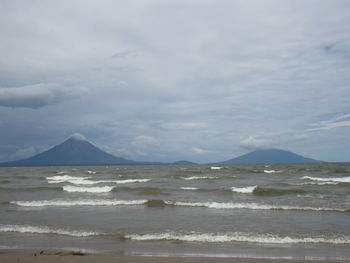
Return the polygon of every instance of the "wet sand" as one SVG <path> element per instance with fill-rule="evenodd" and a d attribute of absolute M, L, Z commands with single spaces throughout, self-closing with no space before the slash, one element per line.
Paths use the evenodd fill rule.
<path fill-rule="evenodd" d="M 211 262 L 222 263 L 293 263 L 333 263 L 338 262 L 343 263 L 346 261 L 310 260 L 278 259 L 267 259 L 245 258 L 229 258 L 195 257 L 175 257 L 153 256 L 141 256 L 110 254 L 82 254 L 79 252 L 64 251 L 52 252 L 28 251 L 19 251 L 0 251 L 0 262 L 5 263 L 18 263 L 18 262 L 35 263 L 96 263 L 94 262 L 102 263 L 207 263 Z"/>

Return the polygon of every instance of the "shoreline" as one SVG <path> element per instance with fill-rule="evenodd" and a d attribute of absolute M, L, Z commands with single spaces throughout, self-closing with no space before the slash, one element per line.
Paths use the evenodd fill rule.
<path fill-rule="evenodd" d="M 221 257 L 194 255 L 182 255 L 176 256 L 172 255 L 168 256 L 162 255 L 138 255 L 118 253 L 97 253 L 93 254 L 89 253 L 84 253 L 77 251 L 65 251 L 55 250 L 43 251 L 31 249 L 0 249 L 0 262 L 9 263 L 21 262 L 34 263 L 42 263 L 46 262 L 51 263 L 68 263 L 72 262 L 81 263 L 91 263 L 95 262 L 114 263 L 116 262 L 121 263 L 207 263 L 211 262 L 222 263 L 227 263 L 231 262 L 238 263 L 334 263 L 338 262 L 341 263 L 348 262 L 348 260 L 332 259 L 295 259 L 283 258 L 233 257 Z"/>

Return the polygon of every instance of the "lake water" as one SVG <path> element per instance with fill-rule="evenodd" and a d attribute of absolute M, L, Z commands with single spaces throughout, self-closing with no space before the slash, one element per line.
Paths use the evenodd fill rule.
<path fill-rule="evenodd" d="M 146 166 L 76 167 L 46 167 L 0 168 L 0 249 L 20 248 L 29 249 L 66 249 L 93 252 L 153 255 L 193 255 L 227 257 L 251 257 L 350 260 L 350 163 L 320 163 L 316 164 L 239 165 L 216 166 L 210 165 Z"/>

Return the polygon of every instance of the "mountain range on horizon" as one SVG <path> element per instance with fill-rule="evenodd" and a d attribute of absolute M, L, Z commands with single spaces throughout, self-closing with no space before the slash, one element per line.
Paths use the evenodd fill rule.
<path fill-rule="evenodd" d="M 158 165 L 163 164 L 182 165 L 195 164 L 195 163 L 184 160 L 172 163 L 150 162 L 143 162 L 135 161 L 115 156 L 100 149 L 80 135 L 73 135 L 62 143 L 55 146 L 48 150 L 28 158 L 20 160 L 0 163 L 0 166 L 82 166 L 116 165 Z M 257 150 L 240 156 L 236 158 L 221 162 L 217 162 L 216 164 L 250 164 L 273 163 L 310 163 L 323 162 L 308 158 L 302 156 L 288 151 L 277 149 L 265 149 L 263 150 Z"/>

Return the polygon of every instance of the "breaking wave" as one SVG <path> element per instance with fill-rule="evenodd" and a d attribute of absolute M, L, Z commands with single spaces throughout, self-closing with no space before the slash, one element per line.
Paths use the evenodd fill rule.
<path fill-rule="evenodd" d="M 90 199 L 85 200 L 49 200 L 27 201 L 13 201 L 9 203 L 12 204 L 24 207 L 58 207 L 63 206 L 61 207 L 82 206 L 124 206 L 139 205 L 146 204 L 148 200 L 114 200 L 94 199 Z"/>
<path fill-rule="evenodd" d="M 306 179 L 314 181 L 326 182 L 330 182 L 345 183 L 350 183 L 350 176 L 346 177 L 335 177 L 325 178 L 317 177 L 305 176 L 301 178 L 304 179 Z"/>
<path fill-rule="evenodd" d="M 182 179 L 187 180 L 210 180 L 217 179 L 220 177 L 208 176 L 194 176 L 190 177 L 185 177 Z"/>
<path fill-rule="evenodd" d="M 71 192 L 88 193 L 106 193 L 112 191 L 114 187 L 112 186 L 94 187 L 83 187 L 71 186 L 67 185 L 69 186 L 63 186 L 63 190 L 67 192 Z"/>
<path fill-rule="evenodd" d="M 193 190 L 194 191 L 200 189 L 196 187 L 182 187 L 179 189 L 184 190 Z"/>
<path fill-rule="evenodd" d="M 219 167 L 213 166 L 209 168 L 212 170 L 220 170 L 224 168 L 225 167 Z"/>
<path fill-rule="evenodd" d="M 341 183 L 336 182 L 304 182 L 306 183 L 297 184 L 300 185 L 337 185 Z"/>
<path fill-rule="evenodd" d="M 323 207 L 289 206 L 285 205 L 271 205 L 267 204 L 249 203 L 237 203 L 229 202 L 225 203 L 215 202 L 192 202 L 170 201 L 163 201 L 168 205 L 176 206 L 191 207 L 201 207 L 213 209 L 239 209 L 262 210 L 284 210 L 307 211 L 319 211 L 342 212 L 346 212 L 350 211 L 346 209 L 331 208 Z"/>
<path fill-rule="evenodd" d="M 70 236 L 77 237 L 86 237 L 102 235 L 104 234 L 102 233 L 95 232 L 79 231 L 67 229 L 52 228 L 45 226 L 41 226 L 19 225 L 0 225 L 0 232 L 13 232 L 22 233 L 43 234 L 53 234 Z"/>
<path fill-rule="evenodd" d="M 257 187 L 253 190 L 253 194 L 256 195 L 269 196 L 278 195 L 295 194 L 299 194 L 306 193 L 306 191 L 302 189 L 288 189 L 270 188 Z"/>
<path fill-rule="evenodd" d="M 48 183 L 59 183 L 68 182 L 74 184 L 92 184 L 86 179 L 88 179 L 92 177 L 81 177 L 66 175 L 60 175 L 56 176 L 46 177 L 46 178 L 48 181 Z"/>
<path fill-rule="evenodd" d="M 247 203 L 225 202 L 188 202 L 168 200 L 125 200 L 103 199 L 80 199 L 76 200 L 68 199 L 56 199 L 52 200 L 23 201 L 12 201 L 8 203 L 11 205 L 15 205 L 23 207 L 58 207 L 87 206 L 121 206 L 144 205 L 148 207 L 163 207 L 167 206 L 174 207 L 178 206 L 183 207 L 210 208 L 208 209 L 237 209 L 260 210 L 294 211 L 307 211 L 330 212 L 350 212 L 350 209 L 323 207 L 300 206 L 284 205 L 263 204 L 255 203 Z"/>
<path fill-rule="evenodd" d="M 65 182 L 78 185 L 91 185 L 105 183 L 123 184 L 132 183 L 137 183 L 148 182 L 152 179 L 134 179 L 114 180 L 88 180 L 92 177 L 80 177 L 65 175 L 61 176 L 59 176 L 47 177 L 46 178 L 48 181 L 48 183 L 61 183 Z"/>
<path fill-rule="evenodd" d="M 47 187 L 43 186 L 41 187 L 0 187 L 0 191 L 11 192 L 29 192 L 46 191 L 62 191 L 62 187 Z"/>
<path fill-rule="evenodd" d="M 279 173 L 282 171 L 276 170 L 264 170 L 264 173 L 270 174 L 271 173 Z"/>
<path fill-rule="evenodd" d="M 249 186 L 247 187 L 233 187 L 230 189 L 234 192 L 241 193 L 253 193 L 254 191 L 257 187 L 258 186 Z"/>
<path fill-rule="evenodd" d="M 245 187 L 233 187 L 230 189 L 234 192 L 239 193 L 245 193 L 257 195 L 266 196 L 280 195 L 293 194 L 297 194 L 306 193 L 306 191 L 301 189 L 287 189 L 271 188 L 267 188 L 256 186 L 249 186 Z"/>
<path fill-rule="evenodd" d="M 340 244 L 350 244 L 350 236 L 341 236 L 330 238 L 322 236 L 308 237 L 298 237 L 282 236 L 271 234 L 263 234 L 249 233 L 237 232 L 221 234 L 207 233 L 196 233 L 192 232 L 187 234 L 178 233 L 174 232 L 168 232 L 166 233 L 142 234 L 131 234 L 125 235 L 125 238 L 128 239 L 140 241 L 174 241 L 197 242 L 215 243 L 230 242 L 247 242 L 260 243 L 283 244 L 306 243 L 317 243 Z"/>

